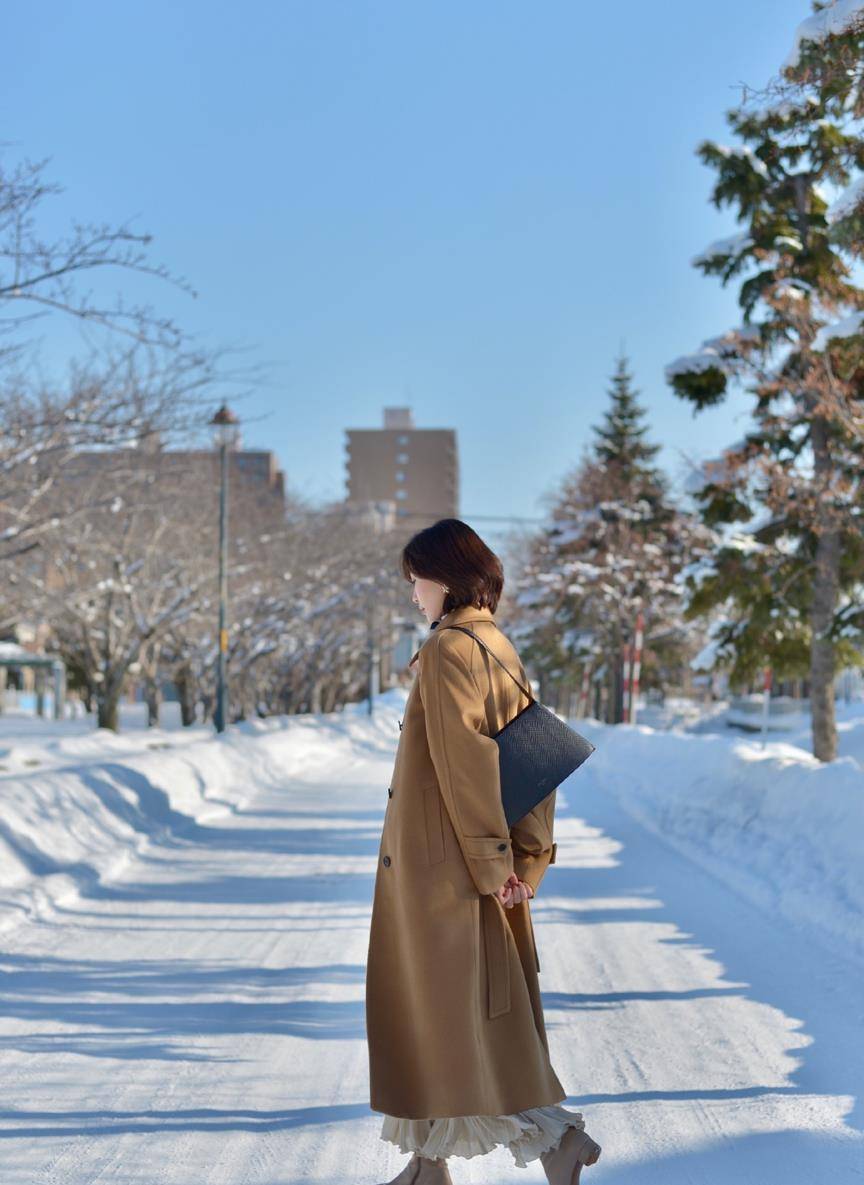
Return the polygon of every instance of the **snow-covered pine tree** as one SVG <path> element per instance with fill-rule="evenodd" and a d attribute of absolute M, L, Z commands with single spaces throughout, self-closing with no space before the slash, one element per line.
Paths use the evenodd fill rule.
<path fill-rule="evenodd" d="M 864 464 L 864 358 L 860 330 L 864 294 L 852 281 L 849 239 L 832 229 L 824 185 L 847 186 L 864 165 L 861 82 L 864 35 L 859 6 L 848 3 L 817 14 L 800 29 L 785 75 L 787 95 L 766 106 L 743 105 L 726 115 L 739 144 L 731 147 L 706 140 L 697 152 L 716 171 L 713 204 L 733 207 L 742 232 L 713 245 L 692 261 L 706 274 L 737 284 L 745 325 L 704 343 L 698 354 L 678 359 L 666 369 L 673 390 L 698 410 L 722 401 L 734 380 L 754 395 L 751 430 L 706 471 L 706 481 L 699 497 L 705 521 L 720 531 L 723 543 L 692 583 L 692 609 L 727 611 L 719 653 L 733 663 L 733 673 L 746 677 L 767 661 L 781 674 L 797 674 L 806 663 L 811 695 L 813 752 L 822 761 L 837 756 L 833 682 L 838 663 L 861 661 L 864 496 L 861 481 Z M 828 325 L 851 310 L 838 327 Z"/>
<path fill-rule="evenodd" d="M 565 478 L 561 488 L 547 498 L 550 508 L 549 525 L 535 536 L 515 584 L 523 618 L 516 629 L 525 654 L 546 678 L 578 684 L 587 666 L 594 678 L 602 676 L 607 690 L 605 716 L 611 723 L 624 720 L 625 647 L 631 642 L 638 612 L 644 613 L 646 646 L 643 670 L 649 681 L 658 662 L 680 660 L 687 637 L 681 612 L 683 588 L 677 574 L 689 560 L 701 527 L 696 520 L 669 504 L 665 474 L 653 462 L 659 447 L 646 441 L 645 411 L 639 403 L 624 356 L 616 364 L 603 423 L 593 429 L 596 439 L 579 464 Z"/>
<path fill-rule="evenodd" d="M 640 495 L 663 496 L 664 482 L 660 471 L 652 464 L 660 449 L 660 445 L 647 443 L 648 424 L 644 423 L 645 411 L 638 402 L 638 393 L 632 389 L 633 377 L 629 370 L 627 357 L 622 353 L 618 359 L 611 379 L 612 385 L 609 393 L 611 404 L 605 413 L 603 424 L 592 427 L 596 437 L 594 451 L 597 459 L 615 471 L 618 477 L 638 490 Z"/>

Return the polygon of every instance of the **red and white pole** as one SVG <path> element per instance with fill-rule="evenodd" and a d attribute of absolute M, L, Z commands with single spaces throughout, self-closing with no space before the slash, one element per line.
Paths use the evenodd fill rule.
<path fill-rule="evenodd" d="M 639 610 L 636 621 L 633 651 L 633 662 L 630 680 L 629 721 L 633 725 L 636 721 L 636 701 L 638 696 L 640 680 L 644 633 L 644 614 Z"/>
<path fill-rule="evenodd" d="M 622 719 L 625 723 L 629 721 L 630 711 L 630 697 L 631 675 L 632 651 L 631 643 L 624 642 L 622 650 Z"/>

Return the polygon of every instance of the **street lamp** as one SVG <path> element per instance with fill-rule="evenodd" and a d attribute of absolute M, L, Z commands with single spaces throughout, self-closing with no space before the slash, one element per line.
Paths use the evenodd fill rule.
<path fill-rule="evenodd" d="M 213 430 L 214 440 L 220 451 L 220 505 L 219 528 L 219 611 L 217 693 L 214 721 L 217 732 L 224 732 L 227 725 L 228 703 L 227 667 L 228 632 L 227 627 L 227 494 L 228 476 L 227 455 L 229 447 L 236 444 L 238 436 L 237 425 L 239 420 L 224 403 L 209 422 Z"/>

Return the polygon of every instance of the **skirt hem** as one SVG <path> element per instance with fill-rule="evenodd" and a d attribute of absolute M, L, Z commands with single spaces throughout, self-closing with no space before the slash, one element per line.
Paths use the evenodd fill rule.
<path fill-rule="evenodd" d="M 381 1140 L 395 1144 L 403 1152 L 415 1153 L 429 1159 L 456 1157 L 467 1159 L 486 1154 L 501 1144 L 509 1150 L 517 1167 L 527 1167 L 528 1163 L 558 1145 L 568 1127 L 584 1130 L 583 1113 L 569 1111 L 558 1104 L 526 1110 L 503 1116 L 466 1116 L 431 1119 L 408 1119 L 384 1115 L 381 1130 Z"/>

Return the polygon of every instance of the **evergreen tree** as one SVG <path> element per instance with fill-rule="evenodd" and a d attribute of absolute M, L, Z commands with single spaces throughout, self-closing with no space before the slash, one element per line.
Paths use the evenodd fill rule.
<path fill-rule="evenodd" d="M 646 413 L 638 402 L 638 393 L 632 390 L 632 376 L 628 369 L 627 359 L 622 353 L 617 362 L 609 392 L 611 405 L 605 414 L 603 425 L 592 428 L 598 439 L 594 442 L 594 452 L 599 462 L 615 468 L 621 480 L 635 490 L 638 485 L 643 493 L 655 494 L 654 486 L 659 476 L 658 471 L 651 465 L 661 446 L 646 442 L 648 427 L 642 422 Z M 656 494 L 663 492 L 658 488 Z"/>
<path fill-rule="evenodd" d="M 712 201 L 734 209 L 743 232 L 713 245 L 692 261 L 707 275 L 738 284 L 744 325 L 705 343 L 699 353 L 673 362 L 666 370 L 672 388 L 698 411 L 723 400 L 732 380 L 741 382 L 754 397 L 751 429 L 715 463 L 707 466 L 699 498 L 705 523 L 716 530 L 718 545 L 712 561 L 691 577 L 690 613 L 726 609 L 720 652 L 740 678 L 769 662 L 780 675 L 809 673 L 815 755 L 825 761 L 837 756 L 833 682 L 838 662 L 859 661 L 864 616 L 860 598 L 864 568 L 861 471 L 864 464 L 864 359 L 860 331 L 864 294 L 851 279 L 850 250 L 829 220 L 823 184 L 846 185 L 864 165 L 864 140 L 855 121 L 863 114 L 860 62 L 864 53 L 864 27 L 856 21 L 834 33 L 821 26 L 817 40 L 800 39 L 786 74 L 794 96 L 759 108 L 742 106 L 726 114 L 740 145 L 730 147 L 707 141 L 698 150 L 703 161 L 717 171 Z M 836 64 L 853 58 L 860 67 L 849 72 Z"/>
<path fill-rule="evenodd" d="M 524 620 L 518 633 L 528 655 L 548 678 L 576 682 L 586 668 L 606 682 L 606 718 L 613 723 L 624 719 L 625 646 L 632 641 L 638 612 L 644 615 L 647 645 L 643 669 L 649 682 L 657 661 L 680 658 L 687 632 L 681 616 L 682 594 L 681 570 L 691 556 L 698 524 L 669 504 L 664 473 L 652 462 L 660 447 L 646 441 L 645 413 L 632 388 L 626 359 L 620 358 L 609 391 L 610 403 L 592 447 L 550 498 L 550 524 L 534 538 L 517 583 L 517 602 L 523 606 Z"/>

